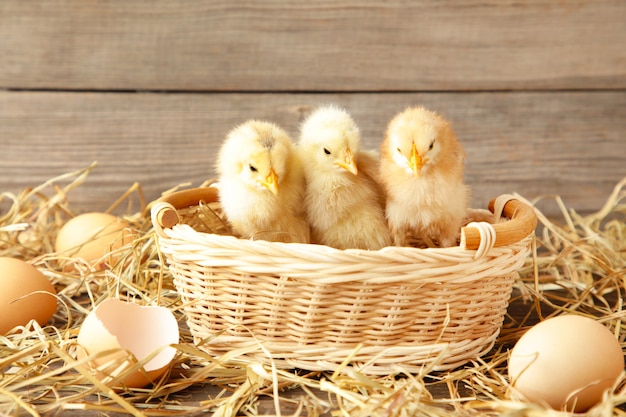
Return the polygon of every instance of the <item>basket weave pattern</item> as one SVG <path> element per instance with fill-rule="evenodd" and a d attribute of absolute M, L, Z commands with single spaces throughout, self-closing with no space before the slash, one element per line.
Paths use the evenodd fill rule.
<path fill-rule="evenodd" d="M 505 246 L 492 248 L 478 256 L 476 251 L 460 247 L 420 249 L 407 247 L 389 247 L 378 251 L 338 250 L 326 246 L 246 240 L 219 234 L 201 232 L 202 224 L 180 212 L 182 221 L 170 228 L 158 228 L 160 246 L 183 302 L 187 321 L 196 343 L 213 354 L 219 355 L 239 348 L 248 349 L 247 355 L 255 360 L 283 367 L 313 370 L 333 370 L 348 358 L 365 373 L 386 374 L 400 369 L 414 373 L 427 364 L 436 370 L 449 369 L 481 356 L 491 349 L 500 331 L 514 281 L 530 250 L 531 236 Z"/>

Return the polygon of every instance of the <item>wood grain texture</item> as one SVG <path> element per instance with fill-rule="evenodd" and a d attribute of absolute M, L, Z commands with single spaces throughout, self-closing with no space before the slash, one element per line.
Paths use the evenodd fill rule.
<path fill-rule="evenodd" d="M 260 2 L 251 1 L 113 0 L 99 2 L 79 0 L 51 0 L 39 1 L 5 0 L 0 3 L 0 88 L 27 89 L 230 91 L 414 91 L 524 89 L 599 89 L 626 88 L 626 2 L 618 0 L 556 2 L 552 0 L 508 1 L 347 1 L 271 0 Z"/>
<path fill-rule="evenodd" d="M 135 181 L 140 182 L 147 199 L 152 200 L 171 187 L 188 182 L 195 186 L 215 176 L 213 168 L 216 153 L 227 131 L 249 118 L 266 119 L 280 124 L 296 139 L 300 121 L 313 106 L 331 102 L 346 106 L 360 126 L 365 148 L 378 147 L 389 118 L 409 104 L 422 104 L 441 113 L 450 119 L 468 154 L 465 177 L 473 192 L 472 206 L 485 208 L 490 199 L 502 193 L 518 192 L 529 199 L 546 194 L 560 194 L 567 205 L 583 212 L 599 208 L 617 182 L 626 176 L 626 92 L 519 92 L 368 94 L 201 94 L 0 92 L 0 143 L 2 147 L 2 162 L 0 166 L 0 190 L 14 192 L 98 161 L 99 165 L 90 175 L 86 183 L 68 196 L 72 206 L 79 210 L 104 210 Z M 547 214 L 557 214 L 556 204 L 545 208 Z"/>

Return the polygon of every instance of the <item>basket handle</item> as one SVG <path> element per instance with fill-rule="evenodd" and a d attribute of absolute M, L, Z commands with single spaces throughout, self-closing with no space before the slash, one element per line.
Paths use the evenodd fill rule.
<path fill-rule="evenodd" d="M 537 217 L 533 208 L 518 200 L 512 198 L 504 204 L 502 211 L 504 216 L 510 219 L 509 221 L 493 224 L 496 234 L 496 238 L 494 247 L 506 246 L 510 244 L 515 243 L 523 239 L 535 230 L 537 223 Z M 471 250 L 475 250 L 479 248 L 481 239 L 480 232 L 476 227 L 463 227 L 461 230 L 461 241 L 465 243 L 465 248 Z M 489 205 L 489 209 L 493 214 L 497 198 L 490 201 Z"/>
<path fill-rule="evenodd" d="M 211 202 L 217 201 L 218 197 L 218 192 L 217 188 L 209 186 L 210 187 L 204 187 L 178 191 L 159 198 L 151 208 L 151 216 L 153 225 L 160 235 L 163 229 L 171 228 L 180 222 L 177 210 L 183 209 L 192 206 L 197 205 L 200 201 Z"/>

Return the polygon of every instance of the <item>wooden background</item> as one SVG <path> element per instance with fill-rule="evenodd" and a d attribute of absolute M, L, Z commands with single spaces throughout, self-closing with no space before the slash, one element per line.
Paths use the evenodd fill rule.
<path fill-rule="evenodd" d="M 148 201 L 181 182 L 196 185 L 213 176 L 216 151 L 228 130 L 249 118 L 264 118 L 280 124 L 296 138 L 300 121 L 314 105 L 332 102 L 347 106 L 360 126 L 365 147 L 377 147 L 389 118 L 408 105 L 422 104 L 448 116 L 467 151 L 466 180 L 473 188 L 473 207 L 483 207 L 499 193 L 518 192 L 529 198 L 559 193 L 567 204 L 583 212 L 599 208 L 618 180 L 626 176 L 626 3 L 622 0 L 426 1 L 323 1 L 89 0 L 0 1 L 0 192 L 14 192 L 99 161 L 86 183 L 67 196 L 77 210 L 104 210 L 136 181 L 140 183 Z M 544 210 L 555 215 L 557 206 L 549 205 Z"/>

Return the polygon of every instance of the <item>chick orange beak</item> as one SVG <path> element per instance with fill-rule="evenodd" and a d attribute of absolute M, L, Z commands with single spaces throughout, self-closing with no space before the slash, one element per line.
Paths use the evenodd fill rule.
<path fill-rule="evenodd" d="M 411 168 L 413 172 L 416 176 L 420 176 L 421 170 L 425 162 L 417 150 L 415 145 L 413 142 L 409 163 Z"/>
<path fill-rule="evenodd" d="M 270 172 L 264 181 L 260 183 L 275 195 L 277 195 L 278 191 L 278 177 L 272 168 L 271 170 L 270 168 Z"/>
<path fill-rule="evenodd" d="M 336 164 L 342 168 L 343 168 L 355 175 L 359 174 L 358 173 L 358 169 L 355 161 L 350 149 L 346 149 L 346 151 L 345 156 L 343 161 L 337 161 Z"/>

